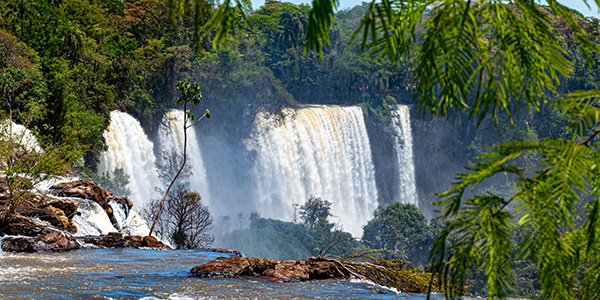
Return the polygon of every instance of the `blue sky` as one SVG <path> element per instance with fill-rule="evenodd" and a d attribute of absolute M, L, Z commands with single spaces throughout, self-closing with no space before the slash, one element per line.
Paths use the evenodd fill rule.
<path fill-rule="evenodd" d="M 559 0 L 559 3 L 580 11 L 584 16 L 593 16 L 597 18 L 600 18 L 598 7 L 594 4 L 594 0 L 588 0 L 588 4 L 590 4 L 591 9 L 587 7 L 583 0 Z M 353 7 L 363 2 L 362 0 L 340 0 L 340 9 L 348 8 Z M 264 4 L 265 0 L 252 0 L 254 10 L 257 9 Z M 283 2 L 288 2 L 296 4 L 305 3 L 309 4 L 312 2 L 308 0 L 289 0 Z M 543 1 L 539 3 L 547 3 Z"/>

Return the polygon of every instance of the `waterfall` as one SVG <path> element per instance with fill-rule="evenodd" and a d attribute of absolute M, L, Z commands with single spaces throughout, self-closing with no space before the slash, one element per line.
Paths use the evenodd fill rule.
<path fill-rule="evenodd" d="M 110 232 L 117 232 L 117 230 L 111 222 L 108 216 L 99 204 L 93 201 L 84 199 L 72 198 L 80 202 L 76 214 L 73 218 L 73 222 L 77 228 L 76 236 L 82 236 L 106 234 Z"/>
<path fill-rule="evenodd" d="M 292 221 L 295 216 L 295 204 L 302 205 L 312 195 L 332 202 L 333 216 L 338 218 L 344 229 L 356 236 L 362 235 L 362 227 L 371 217 L 378 204 L 374 167 L 362 111 L 360 107 L 313 106 L 295 110 L 286 110 L 282 119 L 266 114 L 259 114 L 256 119 L 255 133 L 248 144 L 249 149 L 256 151 L 256 160 L 252 171 L 255 188 L 255 207 L 262 216 Z"/>
<path fill-rule="evenodd" d="M 9 119 L 0 122 L 0 139 L 4 140 L 10 137 L 15 143 L 20 145 L 24 147 L 27 151 L 34 152 L 43 152 L 43 150 L 40 146 L 38 141 L 31 131 L 24 126 L 13 122 Z"/>
<path fill-rule="evenodd" d="M 162 123 L 159 129 L 159 146 L 160 152 L 159 159 L 160 165 L 168 165 L 169 161 L 165 161 L 166 157 L 176 154 L 182 158 L 183 156 L 184 139 L 183 124 L 184 112 L 181 110 L 170 110 L 164 115 Z M 192 190 L 200 193 L 202 199 L 210 199 L 206 171 L 202 158 L 196 133 L 194 127 L 187 129 L 187 166 L 190 166 L 192 174 L 188 180 Z M 181 161 L 176 161 L 176 169 L 179 169 Z M 163 184 L 170 184 L 170 181 Z M 206 200 L 203 202 L 210 204 Z M 178 179 L 179 183 L 182 180 Z"/>
<path fill-rule="evenodd" d="M 111 172 L 116 168 L 122 168 L 129 177 L 130 182 L 127 187 L 130 189 L 131 193 L 129 197 L 132 200 L 136 207 L 140 208 L 151 199 L 160 197 L 154 190 L 160 183 L 155 166 L 155 156 L 153 152 L 153 143 L 149 141 L 139 122 L 129 114 L 113 110 L 110 114 L 110 123 L 103 135 L 107 145 L 107 150 L 101 153 L 98 168 L 98 173 L 107 172 Z"/>
<path fill-rule="evenodd" d="M 416 189 L 415 173 L 413 155 L 413 147 L 410 121 L 409 108 L 405 105 L 399 105 L 397 110 L 392 113 L 392 122 L 395 132 L 394 143 L 394 147 L 396 155 L 396 163 L 398 174 L 398 178 L 397 187 L 398 185 L 397 201 L 403 203 L 409 203 L 418 206 L 418 201 Z"/>

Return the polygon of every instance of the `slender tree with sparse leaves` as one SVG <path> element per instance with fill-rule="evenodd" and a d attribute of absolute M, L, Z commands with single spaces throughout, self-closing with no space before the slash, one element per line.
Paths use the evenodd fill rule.
<path fill-rule="evenodd" d="M 159 205 L 151 228 L 149 234 L 151 236 L 153 232 L 157 221 L 160 216 L 160 212 L 169 193 L 175 182 L 184 169 L 187 161 L 187 129 L 197 125 L 205 116 L 208 120 L 210 117 L 210 113 L 208 109 L 206 111 L 201 117 L 196 120 L 194 114 L 187 109 L 188 102 L 192 105 L 198 105 L 202 97 L 202 93 L 198 84 L 183 81 L 177 82 L 176 88 L 181 94 L 177 101 L 177 105 L 183 105 L 184 115 L 183 129 L 184 135 L 183 161 L 181 166 L 169 185 Z"/>

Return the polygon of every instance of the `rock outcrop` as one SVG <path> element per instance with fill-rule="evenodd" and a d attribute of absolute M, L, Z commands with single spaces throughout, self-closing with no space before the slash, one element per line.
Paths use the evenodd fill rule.
<path fill-rule="evenodd" d="M 12 218 L 10 222 L 4 228 L 0 229 L 0 233 L 8 235 L 21 236 L 36 237 L 45 234 L 50 233 L 50 230 L 44 226 L 36 223 L 31 219 L 21 215 L 17 215 Z"/>
<path fill-rule="evenodd" d="M 94 182 L 90 180 L 77 180 L 77 181 L 62 183 L 50 187 L 51 193 L 57 196 L 64 197 L 72 197 L 91 200 L 99 204 L 106 212 L 110 219 L 114 219 L 114 213 L 109 203 L 109 193 L 102 189 Z"/>
<path fill-rule="evenodd" d="M 0 247 L 5 251 L 18 252 L 57 251 L 66 251 L 80 248 L 83 244 L 90 244 L 104 248 L 146 248 L 168 250 L 172 249 L 155 238 L 148 236 L 124 236 L 120 233 L 114 232 L 105 235 L 81 237 L 73 237 L 72 234 L 77 233 L 77 228 L 72 221 L 77 212 L 80 202 L 76 199 L 55 198 L 63 197 L 87 199 L 98 203 L 108 215 L 114 225 L 115 223 L 113 210 L 108 201 L 113 200 L 127 212 L 132 208 L 133 204 L 127 197 L 117 197 L 101 188 L 94 182 L 90 180 L 79 180 L 77 181 L 58 184 L 51 187 L 51 193 L 54 197 L 35 192 L 29 192 L 25 201 L 19 204 L 15 214 L 4 226 L 0 226 L 0 235 L 19 236 L 24 237 L 9 237 L 2 239 Z M 9 202 L 8 193 L 2 189 L 2 178 L 0 178 L 0 207 Z"/>
<path fill-rule="evenodd" d="M 312 257 L 308 260 L 288 261 L 282 261 L 265 258 L 243 257 L 234 256 L 232 257 L 221 257 L 211 262 L 192 268 L 191 275 L 199 277 L 224 277 L 247 276 L 263 276 L 267 279 L 276 282 L 280 282 L 301 281 L 315 279 L 350 278 L 353 277 L 352 272 L 345 267 L 340 261 L 333 259 Z"/>
<path fill-rule="evenodd" d="M 96 246 L 104 248 L 148 248 L 160 250 L 171 250 L 172 248 L 164 244 L 153 237 L 147 236 L 124 236 L 120 233 L 112 232 L 105 235 L 84 237 L 82 241 L 88 244 L 96 245 Z"/>
<path fill-rule="evenodd" d="M 2 240 L 2 244 L 1 246 L 3 251 L 18 252 L 54 251 L 65 251 L 77 249 L 81 247 L 74 238 L 60 231 L 54 231 L 34 238 L 28 237 L 21 237 L 17 238 L 9 237 Z"/>

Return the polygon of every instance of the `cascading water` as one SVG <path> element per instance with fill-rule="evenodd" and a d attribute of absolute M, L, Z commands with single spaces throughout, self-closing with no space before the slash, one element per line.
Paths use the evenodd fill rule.
<path fill-rule="evenodd" d="M 184 112 L 181 110 L 170 110 L 164 115 L 162 124 L 159 129 L 159 147 L 161 155 L 159 155 L 159 164 L 168 165 L 168 162 L 165 161 L 166 157 L 171 156 L 175 154 L 182 158 L 183 157 L 184 137 L 183 124 Z M 187 131 L 187 165 L 191 167 L 192 174 L 188 180 L 192 190 L 200 193 L 202 199 L 208 199 L 205 203 L 210 206 L 210 198 L 208 185 L 206 171 L 202 158 L 196 133 L 194 127 L 190 127 Z M 176 167 L 178 168 L 182 161 L 177 161 Z"/>
<path fill-rule="evenodd" d="M 105 139 L 108 149 L 100 154 L 100 161 L 98 167 L 98 172 L 111 172 L 116 168 L 122 168 L 129 177 L 130 182 L 127 187 L 130 189 L 131 193 L 129 197 L 138 209 L 142 207 L 150 200 L 159 197 L 155 189 L 160 183 L 155 165 L 155 156 L 153 150 L 153 144 L 147 137 L 138 121 L 127 113 L 116 111 L 112 111 L 110 114 L 111 119 L 108 127 L 105 131 L 103 135 Z"/>
<path fill-rule="evenodd" d="M 256 131 L 248 146 L 257 152 L 255 164 L 252 171 L 255 185 L 255 207 L 263 217 L 293 220 L 295 212 L 294 205 L 306 202 L 311 195 L 333 202 L 333 215 L 338 218 L 344 229 L 357 236 L 362 234 L 362 227 L 371 217 L 378 204 L 374 167 L 362 111 L 360 107 L 312 106 L 296 110 L 286 110 L 283 120 L 264 114 L 258 114 L 256 121 Z"/>
<path fill-rule="evenodd" d="M 5 139 L 10 137 L 18 144 L 22 145 L 26 150 L 39 153 L 43 151 L 39 144 L 37 139 L 29 129 L 22 125 L 15 123 L 10 120 L 5 120 L 0 123 L 0 138 Z"/>
<path fill-rule="evenodd" d="M 93 201 L 84 199 L 72 198 L 80 202 L 79 203 L 77 213 L 73 218 L 73 222 L 77 228 L 77 232 L 74 236 L 100 235 L 118 231 L 111 222 L 108 216 L 99 204 Z"/>
<path fill-rule="evenodd" d="M 394 142 L 394 147 L 396 154 L 396 160 L 398 175 L 398 187 L 397 200 L 398 202 L 411 204 L 418 206 L 418 201 L 416 189 L 415 173 L 413 155 L 413 145 L 410 122 L 409 108 L 405 105 L 399 105 L 397 110 L 392 113 L 392 122 L 395 132 Z"/>

